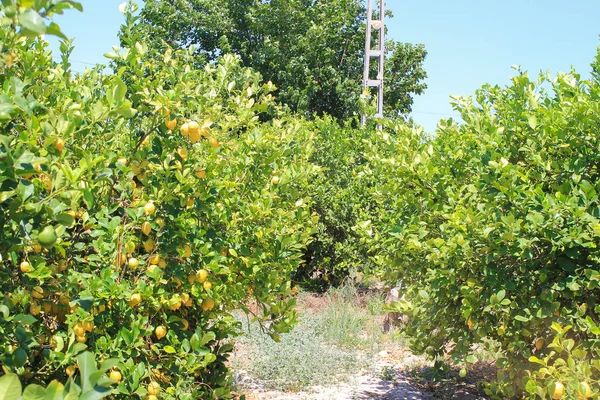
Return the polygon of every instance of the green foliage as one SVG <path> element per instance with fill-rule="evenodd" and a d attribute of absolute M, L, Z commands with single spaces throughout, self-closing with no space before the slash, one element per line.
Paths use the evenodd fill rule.
<path fill-rule="evenodd" d="M 359 272 L 372 268 L 367 248 L 360 243 L 360 236 L 352 229 L 358 222 L 375 212 L 372 205 L 369 191 L 364 190 L 365 186 L 372 184 L 373 180 L 367 180 L 362 171 L 368 166 L 364 156 L 364 141 L 368 140 L 372 130 L 351 128 L 352 120 L 344 127 L 340 126 L 328 116 L 321 119 L 315 119 L 312 123 L 315 134 L 315 150 L 309 160 L 321 169 L 322 173 L 315 177 L 309 188 L 314 210 L 319 217 L 316 227 L 317 231 L 305 255 L 305 264 L 295 273 L 295 279 L 315 289 L 324 289 L 332 285 L 338 285 L 351 274 L 355 275 Z"/>
<path fill-rule="evenodd" d="M 289 276 L 298 268 L 312 232 L 312 217 L 305 189 L 316 170 L 308 161 L 312 150 L 312 133 L 305 122 L 286 115 L 274 104 L 271 84 L 261 84 L 257 74 L 241 66 L 237 59 L 229 55 L 201 69 L 192 68 L 195 58 L 192 52 L 168 49 L 159 55 L 133 35 L 122 35 L 123 48 L 107 54 L 119 68 L 113 75 L 94 68 L 75 76 L 69 69 L 70 42 L 63 42 L 61 62 L 53 61 L 45 41 L 13 22 L 31 18 L 34 9 L 47 24 L 50 11 L 79 6 L 73 2 L 45 1 L 21 3 L 12 16 L 11 1 L 0 5 L 2 48 L 0 75 L 0 359 L 6 374 L 17 374 L 23 383 L 45 385 L 54 380 L 65 382 L 78 361 L 84 395 L 104 374 L 89 373 L 90 362 L 81 363 L 81 353 L 87 349 L 96 360 L 119 359 L 114 369 L 123 377 L 110 395 L 120 398 L 140 398 L 158 392 L 161 399 L 229 398 L 230 375 L 226 363 L 232 348 L 229 338 L 240 331 L 232 312 L 251 302 L 260 310 L 253 319 L 275 338 L 297 324 Z M 136 19 L 129 4 L 123 31 L 129 33 Z M 267 112 L 271 117 L 267 124 L 259 120 Z"/>
<path fill-rule="evenodd" d="M 64 385 L 54 379 L 46 388 L 39 385 L 33 384 L 27 386 L 21 394 L 22 388 L 18 375 L 14 374 L 6 374 L 0 378 L 0 394 L 2 399 L 7 400 L 28 400 L 51 399 L 59 400 L 68 399 L 78 399 L 82 400 L 101 399 L 110 395 L 115 382 L 104 374 L 119 362 L 115 359 L 103 361 L 100 369 L 98 370 L 92 353 L 87 351 L 77 355 L 77 361 L 80 368 L 79 380 L 79 384 L 75 383 L 73 377 L 69 377 L 67 383 Z"/>
<path fill-rule="evenodd" d="M 325 2 L 313 2 L 302 0 L 281 0 L 265 2 L 230 0 L 223 1 L 207 0 L 181 1 L 148 0 L 141 12 L 142 19 L 136 28 L 156 49 L 165 49 L 165 44 L 177 48 L 186 48 L 193 44 L 200 63 L 218 58 L 221 54 L 232 52 L 241 58 L 243 65 L 251 67 L 279 87 L 277 94 L 278 100 L 299 112 L 310 116 L 328 114 L 343 120 L 357 114 L 362 80 L 366 11 L 362 0 L 332 0 Z M 389 41 L 386 72 L 386 113 L 390 116 L 411 112 L 412 95 L 421 94 L 425 89 L 426 74 L 422 67 L 426 54 L 424 47 Z"/>
<path fill-rule="evenodd" d="M 573 328 L 563 337 L 579 351 L 565 364 L 573 374 L 558 371 L 554 376 L 569 379 L 576 376 L 592 385 L 594 394 L 598 391 L 599 325 L 600 215 L 598 204 L 598 158 L 600 111 L 600 83 L 597 79 L 583 80 L 576 73 L 560 74 L 554 79 L 542 74 L 537 82 L 520 71 L 508 88 L 485 86 L 472 98 L 456 98 L 454 105 L 465 122 L 441 121 L 434 138 L 424 136 L 422 130 L 391 122 L 384 123 L 394 135 L 374 135 L 372 147 L 367 151 L 373 172 L 381 178 L 374 190 L 382 216 L 358 225 L 380 268 L 378 274 L 393 282 L 402 281 L 412 309 L 409 331 L 414 337 L 414 349 L 436 358 L 448 351 L 457 363 L 473 362 L 472 346 L 487 337 L 499 343 L 506 356 L 497 361 L 501 371 L 497 393 L 509 397 L 528 392 L 538 393 L 529 376 L 542 373 L 529 359 L 533 355 L 551 365 L 565 366 L 558 360 L 561 352 L 544 346 L 536 348 L 539 339 L 551 342 L 553 323 Z M 385 145 L 396 154 L 380 152 Z M 590 361 L 577 367 L 575 359 Z M 598 72 L 597 61 L 592 68 Z"/>

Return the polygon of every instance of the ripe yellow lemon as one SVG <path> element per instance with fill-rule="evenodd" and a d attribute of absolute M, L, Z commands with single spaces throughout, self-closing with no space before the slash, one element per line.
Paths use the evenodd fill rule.
<path fill-rule="evenodd" d="M 196 133 L 199 131 L 199 126 L 198 122 L 194 121 L 190 121 L 188 124 L 189 128 L 189 134 Z"/>
<path fill-rule="evenodd" d="M 148 262 L 152 265 L 158 265 L 160 261 L 161 258 L 160 255 L 156 254 L 152 254 L 148 259 Z"/>
<path fill-rule="evenodd" d="M 114 370 L 110 372 L 110 378 L 118 382 L 119 382 L 122 380 L 122 376 L 120 372 L 115 370 Z"/>
<path fill-rule="evenodd" d="M 132 254 L 135 250 L 136 249 L 136 245 L 134 242 L 130 241 L 125 244 L 125 250 L 128 254 Z"/>
<path fill-rule="evenodd" d="M 147 221 L 145 221 L 142 225 L 141 230 L 142 228 L 142 232 L 146 235 L 148 235 L 151 233 L 152 227 L 151 229 L 151 224 Z"/>
<path fill-rule="evenodd" d="M 195 174 L 198 179 L 202 179 L 206 178 L 206 170 L 202 168 L 198 168 L 197 170 L 196 168 Z"/>
<path fill-rule="evenodd" d="M 209 311 L 213 309 L 215 305 L 215 303 L 213 299 L 211 298 L 207 298 L 203 300 L 201 304 L 201 308 L 205 311 Z"/>
<path fill-rule="evenodd" d="M 144 213 L 148 216 L 149 216 L 155 213 L 156 208 L 154 204 L 151 201 L 144 206 Z"/>
<path fill-rule="evenodd" d="M 183 161 L 186 161 L 188 157 L 188 155 L 187 150 L 181 147 L 180 146 L 177 150 L 178 155 L 180 156 Z"/>
<path fill-rule="evenodd" d="M 129 305 L 132 307 L 134 307 L 141 303 L 141 295 L 137 293 L 133 294 L 132 294 L 130 298 Z"/>
<path fill-rule="evenodd" d="M 184 252 L 183 257 L 185 258 L 189 258 L 192 254 L 192 250 L 190 245 L 188 244 L 187 243 L 184 247 Z"/>
<path fill-rule="evenodd" d="M 20 263 L 20 270 L 24 273 L 28 273 L 34 271 L 29 262 L 25 261 L 24 261 Z"/>
<path fill-rule="evenodd" d="M 198 270 L 196 274 L 196 278 L 199 283 L 203 283 L 207 280 L 208 274 L 208 273 L 206 270 L 202 269 L 199 270 Z"/>
<path fill-rule="evenodd" d="M 206 290 L 210 290 L 212 287 L 212 283 L 209 281 L 205 281 L 203 284 L 203 288 Z"/>
<path fill-rule="evenodd" d="M 564 394 L 565 389 L 563 384 L 560 382 L 556 382 L 555 385 L 553 397 L 552 397 L 554 400 L 561 399 Z"/>
<path fill-rule="evenodd" d="M 152 252 L 155 248 L 155 243 L 153 239 L 149 238 L 144 243 L 144 248 L 148 253 Z"/>
<path fill-rule="evenodd" d="M 71 376 L 72 375 L 73 375 L 76 369 L 76 367 L 71 365 L 67 367 L 66 366 L 66 371 L 67 375 Z"/>
<path fill-rule="evenodd" d="M 200 139 L 201 136 L 199 131 L 197 130 L 195 131 L 190 131 L 189 136 L 190 141 L 194 143 L 197 143 Z"/>
<path fill-rule="evenodd" d="M 274 176 L 273 176 L 271 180 L 274 185 L 275 185 L 279 184 L 280 180 L 280 178 L 276 175 Z"/>
<path fill-rule="evenodd" d="M 577 394 L 579 399 L 584 399 L 588 398 L 592 396 L 592 392 L 591 388 L 587 382 L 580 382 L 578 386 L 578 390 Z"/>
<path fill-rule="evenodd" d="M 133 257 L 132 257 L 128 260 L 128 264 L 131 269 L 137 269 L 139 266 L 139 261 L 137 258 Z"/>
<path fill-rule="evenodd" d="M 78 336 L 84 336 L 85 334 L 85 329 L 83 325 L 84 324 L 78 323 L 74 325 L 73 330 L 77 337 Z"/>
<path fill-rule="evenodd" d="M 174 130 L 177 124 L 177 123 L 176 119 L 170 120 L 166 119 L 168 120 L 165 123 L 166 127 L 170 130 Z"/>
<path fill-rule="evenodd" d="M 38 303 L 34 302 L 32 302 L 29 308 L 30 314 L 34 315 L 38 315 L 41 311 L 41 307 Z"/>
<path fill-rule="evenodd" d="M 189 123 L 185 123 L 180 127 L 180 131 L 183 136 L 188 136 L 189 134 Z"/>
<path fill-rule="evenodd" d="M 63 149 L 65 144 L 63 140 L 61 138 L 57 138 L 54 144 L 56 149 L 60 152 L 62 152 Z"/>
<path fill-rule="evenodd" d="M 167 331 L 166 327 L 165 327 L 161 325 L 161 326 L 156 327 L 155 332 L 155 334 L 158 339 L 159 340 L 163 338 L 167 333 Z"/>
<path fill-rule="evenodd" d="M 88 320 L 83 322 L 83 326 L 86 331 L 91 332 L 94 328 L 94 323 L 92 321 Z"/>
<path fill-rule="evenodd" d="M 155 395 L 155 396 L 160 392 L 161 388 L 159 383 L 153 381 L 148 385 L 147 390 L 150 395 Z"/>
<path fill-rule="evenodd" d="M 211 147 L 215 148 L 219 148 L 220 146 L 220 144 L 216 138 L 212 137 L 209 138 L 209 143 Z"/>

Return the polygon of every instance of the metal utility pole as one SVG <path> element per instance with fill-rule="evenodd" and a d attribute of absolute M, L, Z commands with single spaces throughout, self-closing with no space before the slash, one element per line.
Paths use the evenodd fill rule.
<path fill-rule="evenodd" d="M 378 20 L 373 20 L 373 0 L 367 0 L 368 4 L 367 13 L 367 25 L 364 67 L 363 92 L 370 87 L 378 87 L 377 102 L 377 112 L 376 117 L 383 117 L 384 60 L 385 56 L 385 0 L 374 0 L 379 3 Z M 371 58 L 378 58 L 378 73 L 376 79 L 371 79 L 370 74 L 370 70 Z M 372 35 L 374 30 L 378 31 L 379 35 L 379 39 L 375 49 L 371 49 Z M 366 115 L 362 115 L 362 125 L 366 126 Z"/>

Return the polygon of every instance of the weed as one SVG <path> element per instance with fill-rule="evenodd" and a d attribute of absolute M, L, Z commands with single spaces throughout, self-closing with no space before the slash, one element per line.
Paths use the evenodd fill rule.
<path fill-rule="evenodd" d="M 246 333 L 240 340 L 240 344 L 247 347 L 248 357 L 251 363 L 247 368 L 248 372 L 272 388 L 295 391 L 326 382 L 332 382 L 342 379 L 344 375 L 355 371 L 365 365 L 356 353 L 348 353 L 336 346 L 327 343 L 318 331 L 319 318 L 307 311 L 298 326 L 291 333 L 283 335 L 281 343 L 276 343 L 268 336 L 262 333 L 259 327 L 255 324 L 243 322 Z"/>

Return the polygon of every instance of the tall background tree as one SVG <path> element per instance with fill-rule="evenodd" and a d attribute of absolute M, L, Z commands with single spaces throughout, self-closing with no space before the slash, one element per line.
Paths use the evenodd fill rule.
<path fill-rule="evenodd" d="M 340 119 L 345 119 L 358 113 L 363 66 L 366 11 L 362 0 L 271 0 L 147 0 L 141 14 L 141 20 L 135 29 L 155 46 L 160 48 L 166 44 L 176 48 L 195 46 L 199 64 L 214 60 L 224 53 L 236 53 L 241 59 L 243 64 L 261 73 L 265 80 L 271 80 L 279 89 L 277 96 L 280 102 L 286 104 L 293 110 L 308 116 L 329 114 Z M 385 115 L 389 117 L 410 113 L 414 95 L 422 94 L 426 87 L 423 63 L 427 53 L 424 46 L 391 41 L 387 42 L 386 92 Z"/>

